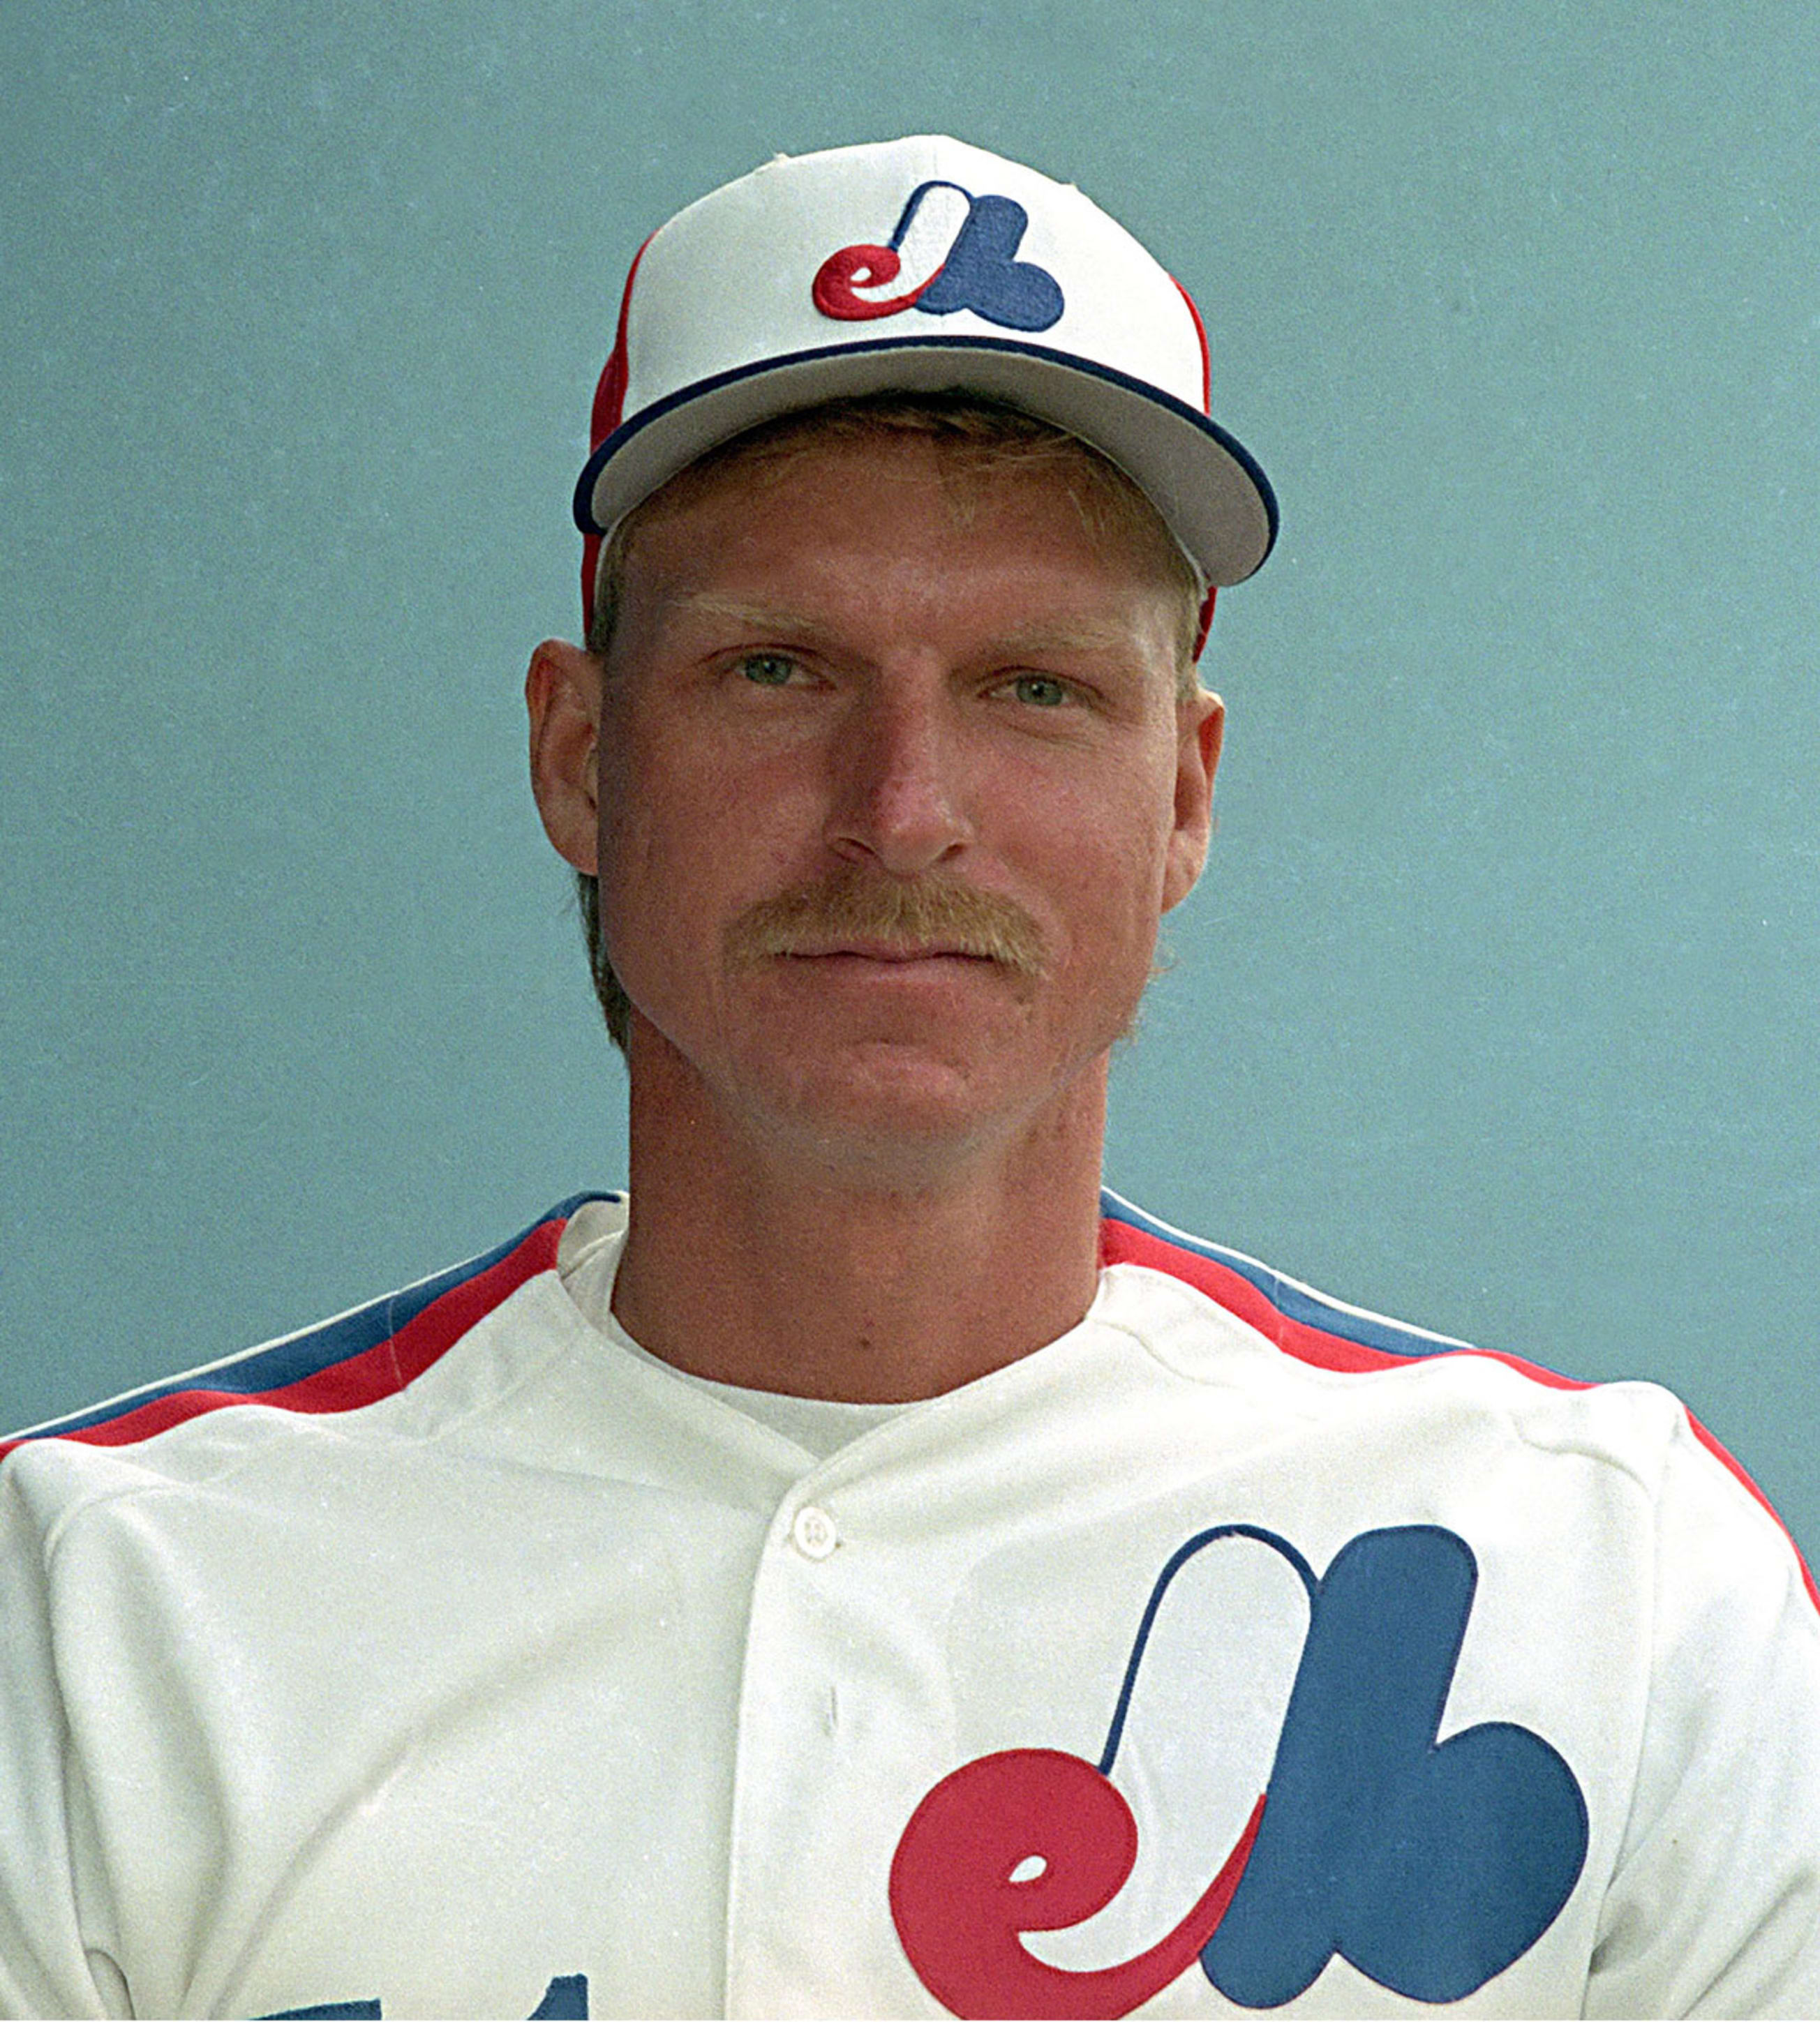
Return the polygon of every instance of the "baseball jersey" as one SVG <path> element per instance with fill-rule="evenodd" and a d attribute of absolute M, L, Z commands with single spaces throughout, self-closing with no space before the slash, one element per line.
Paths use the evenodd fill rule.
<path fill-rule="evenodd" d="M 1820 1611 L 1797 1555 L 1765 1505 L 1670 1395 L 1643 1383 L 1586 1387 L 1329 1301 L 1246 1259 L 1170 1230 L 1107 1195 L 1098 1294 L 1080 1324 L 1033 1354 L 937 1398 L 873 1411 L 758 1400 L 680 1374 L 625 1339 L 608 1306 L 627 1210 L 617 1196 L 569 1202 L 503 1249 L 334 1321 L 21 1437 L 0 1470 L 0 2006 L 28 2014 L 1056 2016 L 1746 2014 L 1820 2013 Z"/>

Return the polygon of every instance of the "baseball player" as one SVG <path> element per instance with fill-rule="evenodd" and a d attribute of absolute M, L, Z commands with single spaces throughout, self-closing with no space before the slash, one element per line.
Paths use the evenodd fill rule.
<path fill-rule="evenodd" d="M 630 1188 L 568 1200 L 494 1251 L 317 1327 L 18 1437 L 0 1470 L 0 2002 L 9 2013 L 243 2016 L 1801 2014 L 1820 2009 L 1820 1609 L 1798 1555 L 1752 1485 L 1668 1394 L 1642 1383 L 1592 1388 L 1347 1307 L 1100 1191 L 1106 1064 L 1149 975 L 1159 917 L 1188 894 L 1205 855 L 1222 711 L 1193 672 L 1214 595 L 1264 560 L 1276 509 L 1257 464 L 1209 417 L 1207 349 L 1192 303 L 1146 250 L 1076 190 L 954 141 L 925 137 L 774 162 L 671 219 L 633 263 L 579 491 L 588 642 L 539 647 L 528 675 L 532 779 L 546 828 L 579 878 L 601 999 L 630 1073 Z"/>

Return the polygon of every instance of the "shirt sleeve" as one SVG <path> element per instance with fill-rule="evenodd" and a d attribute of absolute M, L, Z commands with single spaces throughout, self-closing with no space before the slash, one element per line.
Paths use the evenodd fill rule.
<path fill-rule="evenodd" d="M 1584 2011 L 1590 2016 L 1794 2017 L 1820 2015 L 1820 1611 L 1796 1550 L 1753 1490 L 1704 1443 L 1683 1413 L 1666 1454 L 1659 1498 L 1650 1694 L 1629 1819 L 1600 1925 Z"/>
<path fill-rule="evenodd" d="M 82 1787 L 57 1681 L 57 1622 L 46 1570 L 47 1555 L 42 1515 L 31 1506 L 23 1454 L 0 1465 L 0 2015 L 95 2017 L 130 2014 L 124 1980 L 106 1948 L 105 1933 L 85 1929 L 79 1844 L 82 1839 Z M 90 1875 L 89 1893 L 101 1878 Z"/>

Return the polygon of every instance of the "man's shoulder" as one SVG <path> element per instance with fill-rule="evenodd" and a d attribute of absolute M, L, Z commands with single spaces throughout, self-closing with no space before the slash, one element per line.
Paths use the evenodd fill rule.
<path fill-rule="evenodd" d="M 494 1248 L 318 1323 L 0 1440 L 0 1462 L 10 1476 L 54 1456 L 93 1484 L 188 1471 L 182 1457 L 204 1440 L 216 1450 L 236 1439 L 251 1444 L 328 1420 L 348 1424 L 417 1390 L 492 1318 L 542 1276 L 554 1272 L 564 1233 L 584 1206 L 616 1197 L 585 1193 L 565 1200 Z"/>
<path fill-rule="evenodd" d="M 1165 1224 L 1108 1191 L 1102 1193 L 1100 1247 L 1102 1267 L 1135 1266 L 1152 1283 L 1189 1289 L 1210 1321 L 1238 1333 L 1274 1365 L 1321 1381 L 1420 1374 L 1428 1387 L 1462 1382 L 1495 1397 L 1600 1400 L 1616 1398 L 1654 1422 L 1684 1410 L 1672 1392 L 1646 1381 L 1600 1382 L 1570 1374 L 1502 1349 L 1489 1349 L 1336 1298 L 1252 1257 Z M 1342 1397 L 1398 1389 L 1402 1386 L 1341 1381 L 1325 1386 Z"/>
<path fill-rule="evenodd" d="M 1744 1467 L 1672 1392 L 1650 1380 L 1590 1381 L 1501 1350 L 1485 1349 L 1339 1300 L 1248 1256 L 1160 1221 L 1109 1192 L 1102 1195 L 1102 1265 L 1127 1265 L 1197 1300 L 1204 1317 L 1179 1324 L 1175 1339 L 1239 1336 L 1249 1345 L 1258 1378 L 1294 1393 L 1301 1407 L 1314 1396 L 1360 1427 L 1380 1418 L 1409 1425 L 1431 1465 L 1442 1444 L 1471 1447 L 1476 1424 L 1494 1420 L 1534 1450 L 1630 1475 L 1651 1498 L 1673 1475 L 1687 1493 L 1792 1556 L 1810 1597 L 1820 1608 L 1820 1590 L 1771 1504 Z M 1209 1364 L 1230 1370 L 1230 1356 L 1216 1350 Z"/>
<path fill-rule="evenodd" d="M 1109 1189 L 1102 1189 L 1100 1254 L 1102 1266 L 1135 1265 L 1190 1287 L 1285 1352 L 1312 1366 L 1354 1374 L 1399 1365 L 1443 1352 L 1478 1352 L 1468 1343 L 1347 1303 L 1250 1256 L 1161 1221 Z"/>

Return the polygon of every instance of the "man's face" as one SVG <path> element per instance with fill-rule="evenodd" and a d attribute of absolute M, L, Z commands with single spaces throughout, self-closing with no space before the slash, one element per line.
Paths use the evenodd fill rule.
<path fill-rule="evenodd" d="M 600 907 L 606 948 L 632 1002 L 631 1072 L 689 1089 L 737 1137 L 911 1184 L 970 1148 L 1058 1122 L 1071 1106 L 1100 1100 L 1107 1049 L 1129 1023 L 1150 972 L 1158 917 L 1190 889 L 1204 856 L 1219 718 L 1215 701 L 1176 702 L 1177 594 L 1135 539 L 1090 531 L 1060 468 L 954 470 L 933 443 L 913 439 L 806 448 L 777 470 L 729 472 L 641 527 L 632 548 L 602 688 L 598 779 Z"/>

